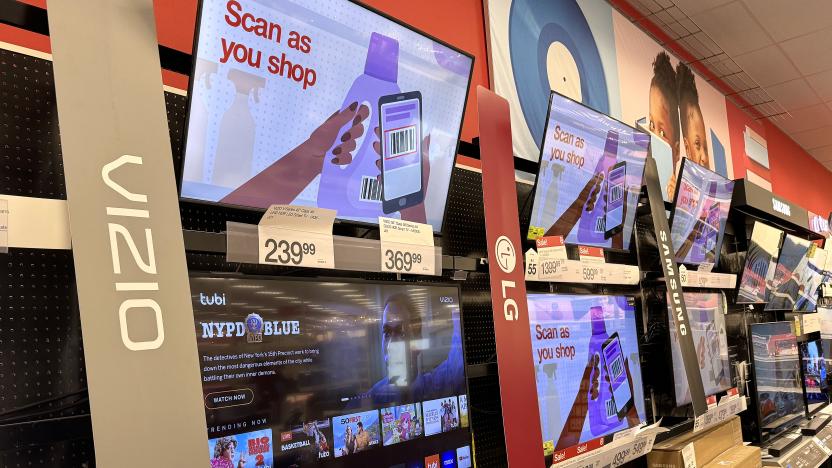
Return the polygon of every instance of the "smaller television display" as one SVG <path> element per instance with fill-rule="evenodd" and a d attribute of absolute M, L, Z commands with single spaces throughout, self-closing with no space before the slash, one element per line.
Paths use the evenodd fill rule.
<path fill-rule="evenodd" d="M 802 361 L 802 366 L 804 386 L 806 394 L 806 402 L 809 412 L 812 413 L 821 407 L 826 406 L 829 402 L 829 387 L 827 379 L 827 366 L 824 357 L 824 351 L 820 340 L 816 340 L 800 344 L 800 353 Z"/>
<path fill-rule="evenodd" d="M 683 159 L 676 191 L 676 196 L 671 218 L 671 238 L 677 262 L 689 264 L 717 263 L 732 197 L 734 182 L 687 159 Z"/>
<path fill-rule="evenodd" d="M 612 118 L 554 92 L 551 96 L 530 221 L 527 237 L 532 240 L 545 235 L 562 235 L 567 243 L 627 250 L 631 236 L 649 142 L 649 136 Z"/>
<path fill-rule="evenodd" d="M 274 451 L 276 466 L 299 466 L 328 458 L 332 453 L 332 423 L 328 418 L 321 421 L 308 421 L 295 425 L 288 430 L 280 433 L 280 439 Z"/>
<path fill-rule="evenodd" d="M 795 306 L 795 311 L 806 312 L 814 312 L 817 308 L 818 291 L 824 281 L 826 274 L 825 270 L 828 253 L 825 249 L 820 248 L 810 249 L 810 256 L 806 262 L 801 277 L 801 288 Z"/>
<path fill-rule="evenodd" d="M 783 232 L 780 230 L 759 222 L 755 221 L 753 228 L 745 263 L 741 278 L 738 292 L 737 303 L 766 303 L 769 293 L 769 284 L 774 275 L 775 265 Z"/>
<path fill-rule="evenodd" d="M 334 450 L 334 456 L 339 457 L 350 455 L 371 449 L 379 445 L 380 441 L 379 420 L 378 411 L 373 410 L 360 413 L 349 414 L 333 418 Z"/>
<path fill-rule="evenodd" d="M 750 328 L 753 354 L 753 366 L 760 423 L 764 437 L 778 433 L 796 423 L 795 420 L 804 414 L 804 405 L 800 372 L 800 360 L 796 338 L 792 331 L 790 322 L 753 323 Z"/>
<path fill-rule="evenodd" d="M 794 310 L 799 296 L 804 291 L 806 286 L 804 282 L 806 275 L 805 271 L 808 260 L 808 254 L 811 242 L 791 235 L 786 235 L 780 253 L 770 287 L 770 293 L 765 310 Z"/>
<path fill-rule="evenodd" d="M 635 308 L 632 298 L 624 296 L 570 295 L 556 294 L 529 294 L 528 299 L 533 362 L 536 370 L 536 381 L 544 454 L 547 458 L 554 452 L 635 426 L 645 419 Z"/>
<path fill-rule="evenodd" d="M 428 401 L 424 402 L 422 406 L 425 417 L 425 435 L 428 436 L 451 431 L 460 427 L 458 400 L 454 397 Z"/>
<path fill-rule="evenodd" d="M 417 404 L 408 404 L 381 409 L 381 420 L 383 439 L 383 445 L 387 446 L 414 439 L 421 436 L 423 432 L 423 425 L 421 409 L 421 405 Z"/>
<path fill-rule="evenodd" d="M 695 293 L 685 292 L 684 296 L 701 376 L 706 396 L 712 395 L 730 389 L 732 382 L 731 369 L 729 360 L 724 312 L 725 308 L 724 297 L 722 293 Z M 676 327 L 671 325 L 670 332 L 676 406 L 681 406 L 691 402 L 691 397 L 683 362 Z M 668 319 L 672 325 L 672 311 L 668 306 Z"/>
<path fill-rule="evenodd" d="M 225 468 L 229 467 L 240 468 L 272 468 L 273 464 L 273 447 L 272 432 L 269 428 L 255 431 L 220 437 L 209 440 L 210 468 Z"/>

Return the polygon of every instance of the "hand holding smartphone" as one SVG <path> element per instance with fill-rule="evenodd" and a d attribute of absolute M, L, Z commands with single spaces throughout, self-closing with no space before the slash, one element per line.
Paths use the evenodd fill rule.
<path fill-rule="evenodd" d="M 619 336 L 616 331 L 606 340 L 602 346 L 602 353 L 603 361 L 607 374 L 611 388 L 616 411 L 619 419 L 623 419 L 627 412 L 632 406 L 634 402 L 631 390 L 631 385 L 626 368 L 622 349 Z"/>

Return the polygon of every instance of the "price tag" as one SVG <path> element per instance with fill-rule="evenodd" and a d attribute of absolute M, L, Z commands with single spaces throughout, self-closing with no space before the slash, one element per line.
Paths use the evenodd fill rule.
<path fill-rule="evenodd" d="M 259 263 L 271 265 L 296 266 L 331 269 L 335 267 L 332 227 L 336 214 L 335 210 L 288 205 L 272 205 L 264 215 L 258 226 L 259 248 Z"/>
<path fill-rule="evenodd" d="M 807 314 L 802 314 L 802 326 L 804 334 L 820 331 L 820 313 L 811 313 Z"/>
<path fill-rule="evenodd" d="M 694 446 L 691 442 L 682 449 L 682 457 L 684 465 L 684 468 L 697 468 L 696 459 Z"/>
<path fill-rule="evenodd" d="M 9 217 L 8 200 L 0 199 L 0 253 L 8 253 L 9 240 L 8 237 L 8 219 Z"/>
<path fill-rule="evenodd" d="M 532 247 L 526 251 L 525 256 L 525 281 L 536 281 L 539 279 L 538 274 L 538 254 Z"/>
<path fill-rule="evenodd" d="M 689 282 L 688 273 L 687 267 L 683 264 L 679 264 L 678 267 L 680 281 L 683 286 L 688 285 Z"/>
<path fill-rule="evenodd" d="M 386 272 L 431 275 L 436 275 L 435 250 L 433 240 L 433 231 L 431 225 L 390 218 L 379 217 L 381 253 L 381 271 Z"/>
<path fill-rule="evenodd" d="M 603 249 L 599 247 L 585 246 L 581 245 L 578 250 L 581 262 L 594 263 L 603 263 L 605 262 Z"/>
<path fill-rule="evenodd" d="M 697 271 L 706 273 L 710 273 L 713 269 L 714 265 L 713 263 L 702 263 L 698 265 Z"/>

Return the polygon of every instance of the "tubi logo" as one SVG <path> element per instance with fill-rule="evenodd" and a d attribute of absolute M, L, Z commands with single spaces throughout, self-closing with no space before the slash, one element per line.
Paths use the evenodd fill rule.
<path fill-rule="evenodd" d="M 432 455 L 425 458 L 425 468 L 440 468 L 440 459 L 439 455 Z"/>
<path fill-rule="evenodd" d="M 226 295 L 223 293 L 222 295 L 215 293 L 209 296 L 202 293 L 200 293 L 199 297 L 201 305 L 219 305 L 226 306 Z"/>

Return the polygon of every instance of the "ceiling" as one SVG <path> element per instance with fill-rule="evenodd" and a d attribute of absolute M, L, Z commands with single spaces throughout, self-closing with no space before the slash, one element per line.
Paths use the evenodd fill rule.
<path fill-rule="evenodd" d="M 650 22 L 668 37 L 649 33 L 662 44 L 671 40 L 687 52 L 713 75 L 709 81 L 727 94 L 728 98 L 755 118 L 768 118 L 828 169 L 832 170 L 832 0 L 625 0 L 642 16 L 632 20 L 643 27 Z"/>

